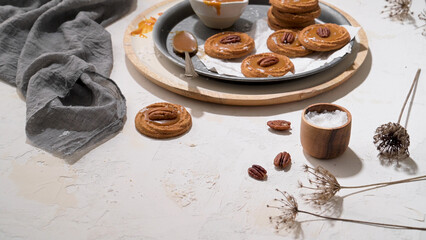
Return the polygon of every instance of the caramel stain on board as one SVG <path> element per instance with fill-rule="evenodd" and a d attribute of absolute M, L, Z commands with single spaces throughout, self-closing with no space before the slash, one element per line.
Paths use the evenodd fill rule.
<path fill-rule="evenodd" d="M 146 18 L 140 22 L 139 21 L 138 28 L 130 33 L 133 36 L 137 36 L 137 35 L 144 38 L 147 38 L 146 34 L 152 31 L 157 20 L 156 18 L 152 17 L 148 18 Z M 163 13 L 158 13 L 159 16 L 163 15 L 161 14 Z"/>

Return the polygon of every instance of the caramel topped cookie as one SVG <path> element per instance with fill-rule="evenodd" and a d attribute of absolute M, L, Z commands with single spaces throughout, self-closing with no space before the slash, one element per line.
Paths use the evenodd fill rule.
<path fill-rule="evenodd" d="M 284 29 L 275 32 L 268 37 L 267 43 L 267 47 L 273 52 L 291 57 L 300 57 L 305 56 L 311 53 L 312 51 L 304 47 L 299 41 L 298 37 L 299 31 L 295 30 Z"/>
<path fill-rule="evenodd" d="M 343 27 L 336 24 L 329 23 L 325 24 L 317 24 L 309 26 L 300 31 L 299 36 L 299 40 L 303 46 L 314 51 L 327 51 L 339 49 L 345 45 L 350 42 L 350 36 L 347 30 Z"/>
<path fill-rule="evenodd" d="M 141 133 L 147 136 L 154 138 L 161 139 L 173 137 L 180 135 L 188 131 L 192 124 L 192 119 L 190 115 L 185 108 L 177 104 L 165 103 L 156 103 L 148 106 L 139 111 L 135 118 L 135 125 L 137 130 Z"/>
<path fill-rule="evenodd" d="M 241 70 L 244 76 L 249 77 L 268 77 L 270 76 L 275 77 L 282 76 L 289 72 L 294 72 L 294 66 L 288 57 L 279 54 L 273 53 L 262 53 L 260 54 L 252 55 L 244 59 L 241 65 Z"/>
<path fill-rule="evenodd" d="M 204 47 L 205 53 L 209 56 L 214 58 L 225 59 L 230 59 L 239 58 L 245 56 L 249 54 L 254 50 L 255 46 L 254 40 L 250 36 L 245 33 L 237 32 L 222 32 L 209 37 L 206 41 Z"/>
<path fill-rule="evenodd" d="M 287 29 L 291 28 L 292 29 L 301 29 L 307 26 L 315 24 L 315 20 L 313 19 L 306 22 L 294 22 L 281 20 L 276 17 L 273 13 L 272 11 L 272 7 L 268 10 L 267 14 L 269 26 L 274 30 Z"/>
<path fill-rule="evenodd" d="M 307 12 L 303 13 L 296 13 L 298 14 L 293 13 L 285 12 L 275 7 L 271 7 L 271 11 L 274 16 L 279 20 L 288 22 L 297 23 L 302 23 L 311 21 L 315 20 L 315 18 L 319 17 L 321 13 L 321 9 L 318 5 L 317 8 L 312 11 Z"/>
<path fill-rule="evenodd" d="M 284 12 L 291 13 L 302 13 L 309 12 L 313 11 L 318 8 L 318 0 L 270 0 L 270 4 L 276 8 L 279 9 Z"/>

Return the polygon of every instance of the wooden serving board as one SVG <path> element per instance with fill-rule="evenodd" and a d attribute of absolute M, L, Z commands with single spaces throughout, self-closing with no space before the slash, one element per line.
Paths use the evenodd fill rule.
<path fill-rule="evenodd" d="M 242 105 L 249 106 L 270 105 L 297 101 L 309 98 L 331 90 L 338 86 L 350 78 L 360 67 L 366 58 L 368 51 L 368 41 L 365 31 L 361 28 L 359 31 L 351 54 L 341 62 L 335 66 L 323 72 L 314 75 L 291 81 L 286 81 L 277 83 L 259 84 L 245 84 L 222 81 L 205 77 L 189 78 L 184 77 L 184 69 L 172 63 L 158 52 L 155 48 L 151 33 L 145 34 L 146 38 L 135 36 L 131 36 L 131 32 L 137 28 L 139 22 L 144 19 L 152 17 L 156 18 L 169 8 L 182 1 L 180 0 L 165 0 L 144 11 L 135 18 L 129 25 L 125 32 L 124 39 L 124 46 L 126 55 L 130 61 L 144 77 L 156 84 L 172 92 L 191 98 L 203 101 L 229 105 Z M 322 2 L 346 17 L 353 27 L 361 27 L 357 21 L 349 15 L 341 10 L 327 3 Z"/>

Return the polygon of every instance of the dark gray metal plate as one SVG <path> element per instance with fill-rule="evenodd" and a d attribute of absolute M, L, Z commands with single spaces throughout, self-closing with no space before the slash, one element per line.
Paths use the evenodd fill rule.
<path fill-rule="evenodd" d="M 184 68 L 185 63 L 183 58 L 175 54 L 171 43 L 175 32 L 185 30 L 193 33 L 197 40 L 199 45 L 203 45 L 207 38 L 217 33 L 224 31 L 229 31 L 248 32 L 256 20 L 266 17 L 267 11 L 270 6 L 266 0 L 251 0 L 241 17 L 234 25 L 227 29 L 223 30 L 219 30 L 211 29 L 205 26 L 194 13 L 190 5 L 189 1 L 184 1 L 169 9 L 158 19 L 154 27 L 153 36 L 155 45 L 159 52 L 174 63 Z M 254 78 L 248 78 L 224 75 L 208 70 L 200 60 L 196 56 L 192 58 L 196 72 L 201 75 L 217 79 L 236 82 L 244 82 L 248 83 L 253 82 L 275 82 L 279 81 L 292 80 L 315 74 L 319 72 L 323 71 L 332 67 L 344 59 L 347 55 L 335 59 L 331 62 L 318 68 L 308 71 L 280 77 Z M 340 25 L 350 25 L 349 21 L 341 14 L 332 8 L 324 4 L 320 3 L 321 11 L 321 16 L 317 19 L 318 22 L 333 23 Z"/>

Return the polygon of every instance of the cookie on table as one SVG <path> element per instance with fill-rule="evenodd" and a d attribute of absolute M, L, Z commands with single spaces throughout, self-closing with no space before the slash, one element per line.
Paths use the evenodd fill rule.
<path fill-rule="evenodd" d="M 281 10 L 282 12 L 293 13 L 302 13 L 309 12 L 313 11 L 318 8 L 319 4 L 318 5 L 318 0 L 270 0 L 270 4 L 274 7 Z"/>
<path fill-rule="evenodd" d="M 204 46 L 204 50 L 207 55 L 214 58 L 223 59 L 232 59 L 239 58 L 245 56 L 249 54 L 254 50 L 255 46 L 255 42 L 248 34 L 239 32 L 222 32 L 209 37 L 206 41 Z"/>
<path fill-rule="evenodd" d="M 183 106 L 176 104 L 162 102 L 160 103 L 155 103 L 148 106 L 139 111 L 135 118 L 135 125 L 137 130 L 141 133 L 145 135 L 153 138 L 160 139 L 169 138 L 181 135 L 188 131 L 192 125 L 192 120 L 191 116 Z"/>
<path fill-rule="evenodd" d="M 288 22 L 297 23 L 302 23 L 312 21 L 319 17 L 321 13 L 321 9 L 318 5 L 317 8 L 312 11 L 301 13 L 296 13 L 298 14 L 293 13 L 285 12 L 275 7 L 271 7 L 271 11 L 273 15 L 274 16 L 279 20 Z"/>
<path fill-rule="evenodd" d="M 302 22 L 296 23 L 288 21 L 284 21 L 277 18 L 276 17 L 272 12 L 272 8 L 269 8 L 268 13 L 267 11 L 268 22 L 271 28 L 271 29 L 275 30 L 286 29 L 301 29 L 307 26 L 315 24 L 315 20 L 313 19 L 306 22 Z"/>
<path fill-rule="evenodd" d="M 311 50 L 316 51 L 327 51 L 336 50 L 341 48 L 351 41 L 350 35 L 348 31 L 344 27 L 330 23 L 325 24 L 317 24 L 309 26 L 300 31 L 299 36 L 299 40 L 303 46 Z"/>
<path fill-rule="evenodd" d="M 282 76 L 290 72 L 294 73 L 294 66 L 290 59 L 286 56 L 274 53 L 260 53 L 262 54 L 257 54 L 249 56 L 242 61 L 241 67 L 241 71 L 245 77 L 277 77 Z"/>
<path fill-rule="evenodd" d="M 312 53 L 312 51 L 304 47 L 299 41 L 298 37 L 299 31 L 295 30 L 286 29 L 282 29 L 273 33 L 268 37 L 267 42 L 267 48 L 273 52 L 291 57 L 302 57 Z"/>

